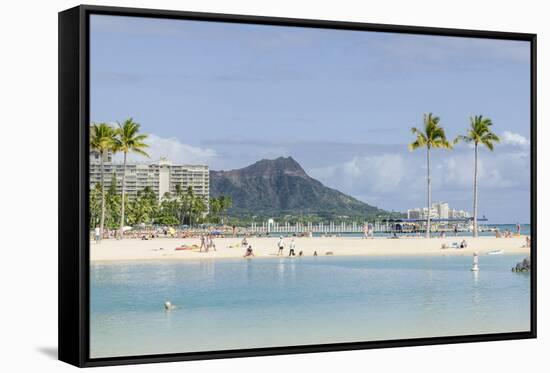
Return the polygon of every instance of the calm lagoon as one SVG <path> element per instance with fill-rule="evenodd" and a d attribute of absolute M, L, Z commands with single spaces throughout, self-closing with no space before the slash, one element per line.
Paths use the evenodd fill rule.
<path fill-rule="evenodd" d="M 511 272 L 510 268 L 524 257 L 515 255 L 481 256 L 479 273 L 470 271 L 471 256 L 359 257 L 305 257 L 301 258 L 209 259 L 173 261 L 127 262 L 91 265 L 90 357 L 101 357 L 190 352 L 313 344 L 525 331 L 530 329 L 530 274 Z M 163 304 L 169 299 L 178 309 L 166 313 Z"/>

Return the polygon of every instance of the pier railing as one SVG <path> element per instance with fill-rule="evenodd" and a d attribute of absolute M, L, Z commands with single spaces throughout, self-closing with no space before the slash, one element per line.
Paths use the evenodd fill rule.
<path fill-rule="evenodd" d="M 406 233 L 413 233 L 425 231 L 425 227 L 408 225 L 401 225 L 398 229 L 395 223 L 380 221 L 376 221 L 372 223 L 362 222 L 353 222 L 349 223 L 343 222 L 339 223 L 331 221 L 327 223 L 298 223 L 292 224 L 288 222 L 282 223 L 272 222 L 253 223 L 244 229 L 248 233 L 258 233 L 263 234 L 267 233 L 302 234 L 311 233 L 324 234 L 363 233 L 365 230 L 365 225 L 369 224 L 371 233 L 391 233 L 395 232 Z M 432 227 L 432 231 L 445 231 L 449 232 L 454 230 L 456 226 L 436 226 L 435 223 Z M 458 231 L 464 231 L 468 230 L 468 226 L 457 226 Z"/>

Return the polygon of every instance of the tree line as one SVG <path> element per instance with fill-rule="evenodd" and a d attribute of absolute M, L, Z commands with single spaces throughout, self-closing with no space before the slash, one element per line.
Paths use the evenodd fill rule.
<path fill-rule="evenodd" d="M 90 133 L 90 150 L 98 152 L 100 159 L 100 183 L 95 185 L 90 192 L 90 201 L 89 211 L 91 228 L 98 227 L 102 238 L 105 227 L 112 229 L 119 229 L 118 237 L 122 238 L 124 227 L 128 225 L 152 224 L 169 225 L 192 225 L 206 223 L 223 223 L 224 212 L 232 206 L 232 197 L 225 196 L 213 197 L 208 201 L 201 196 L 196 195 L 190 186 L 184 190 L 181 185 L 176 185 L 174 193 L 166 192 L 160 200 L 154 191 L 149 186 L 138 192 L 135 199 L 129 201 L 126 191 L 126 182 L 125 178 L 128 153 L 133 153 L 147 157 L 149 156 L 145 150 L 149 146 L 145 141 L 149 135 L 139 133 L 140 125 L 129 118 L 115 126 L 105 123 L 92 123 Z M 112 180 L 109 188 L 105 188 L 104 157 L 108 154 L 114 154 L 118 152 L 123 154 L 123 165 L 121 193 L 117 193 L 117 181 L 116 174 L 112 173 Z"/>
<path fill-rule="evenodd" d="M 494 144 L 500 142 L 499 137 L 491 131 L 492 122 L 490 118 L 484 117 L 481 115 L 470 117 L 470 126 L 467 130 L 466 134 L 457 136 L 452 142 L 448 141 L 443 127 L 439 124 L 440 118 L 430 113 L 424 115 L 423 128 L 421 129 L 415 127 L 411 128 L 412 133 L 416 136 L 415 141 L 408 145 L 411 151 L 421 148 L 426 148 L 427 174 L 427 197 L 428 209 L 426 237 L 430 237 L 431 224 L 430 209 L 432 204 L 431 191 L 431 177 L 430 154 L 432 149 L 452 149 L 454 145 L 461 141 L 468 143 L 473 144 L 474 153 L 473 182 L 473 236 L 478 237 L 477 211 L 478 207 L 478 146 L 484 146 L 493 152 L 494 148 Z"/>

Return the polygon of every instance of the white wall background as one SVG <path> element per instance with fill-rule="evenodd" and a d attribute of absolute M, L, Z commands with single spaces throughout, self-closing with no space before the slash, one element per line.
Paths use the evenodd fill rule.
<path fill-rule="evenodd" d="M 3 3 L 0 15 L 0 164 L 2 168 L 0 179 L 0 370 L 10 372 L 38 370 L 43 371 L 70 371 L 71 367 L 56 360 L 57 338 L 57 12 L 78 4 L 77 1 L 12 1 Z M 538 33 L 538 99 L 539 251 L 539 338 L 534 340 L 359 351 L 135 366 L 111 368 L 117 371 L 175 371 L 183 368 L 190 372 L 250 371 L 269 372 L 284 372 L 317 370 L 321 372 L 382 370 L 386 371 L 465 372 L 486 370 L 500 372 L 543 371 L 550 345 L 548 319 L 548 283 L 550 267 L 550 256 L 546 254 L 548 233 L 545 229 L 549 222 L 547 197 L 542 193 L 548 175 L 542 169 L 550 151 L 542 145 L 548 142 L 550 131 L 544 126 L 548 119 L 549 75 L 545 67 L 550 66 L 550 26 L 545 2 L 532 0 L 498 1 L 463 0 L 459 1 L 423 0 L 347 1 L 263 0 L 224 0 L 90 1 L 94 4 L 321 19 L 525 32 Z M 34 225 L 26 224 L 31 217 Z"/>

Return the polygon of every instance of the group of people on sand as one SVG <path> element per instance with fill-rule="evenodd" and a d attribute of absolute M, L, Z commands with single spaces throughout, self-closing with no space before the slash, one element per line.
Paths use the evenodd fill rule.
<path fill-rule="evenodd" d="M 463 249 L 468 247 L 468 244 L 466 240 L 464 238 L 460 243 L 454 242 L 453 243 L 450 247 L 445 243 L 444 242 L 441 246 L 441 249 L 453 248 L 458 249 Z"/>
<path fill-rule="evenodd" d="M 370 238 L 374 238 L 374 228 L 372 224 L 368 223 L 364 225 L 363 232 L 363 238 L 366 239 Z"/>
<path fill-rule="evenodd" d="M 289 249 L 288 254 L 289 257 L 296 256 L 302 257 L 304 254 L 301 249 L 296 255 L 296 243 L 294 239 L 295 238 L 291 238 L 288 248 Z M 248 243 L 246 234 L 241 243 L 241 247 L 246 247 L 245 253 L 242 257 L 253 257 L 254 253 L 251 245 Z M 283 256 L 285 255 L 284 251 L 286 247 L 286 244 L 283 236 L 280 236 L 276 246 L 278 250 L 276 256 Z M 318 256 L 316 250 L 312 256 Z"/>
<path fill-rule="evenodd" d="M 216 251 L 216 246 L 213 239 L 213 235 L 211 234 L 201 234 L 200 237 L 200 243 L 199 252 L 208 252 L 211 250 Z"/>
<path fill-rule="evenodd" d="M 507 229 L 502 234 L 499 229 L 495 230 L 495 237 L 498 238 L 503 238 L 501 237 L 508 238 L 512 238 L 513 236 L 513 235 L 512 231 Z"/>
<path fill-rule="evenodd" d="M 277 255 L 278 256 L 283 256 L 284 254 L 284 250 L 286 246 L 283 236 L 280 236 L 277 245 L 278 250 Z M 290 257 L 292 256 L 296 256 L 296 244 L 294 238 L 292 238 L 289 244 L 289 252 L 288 256 Z M 300 257 L 304 255 L 302 250 L 300 250 L 298 254 Z"/>

